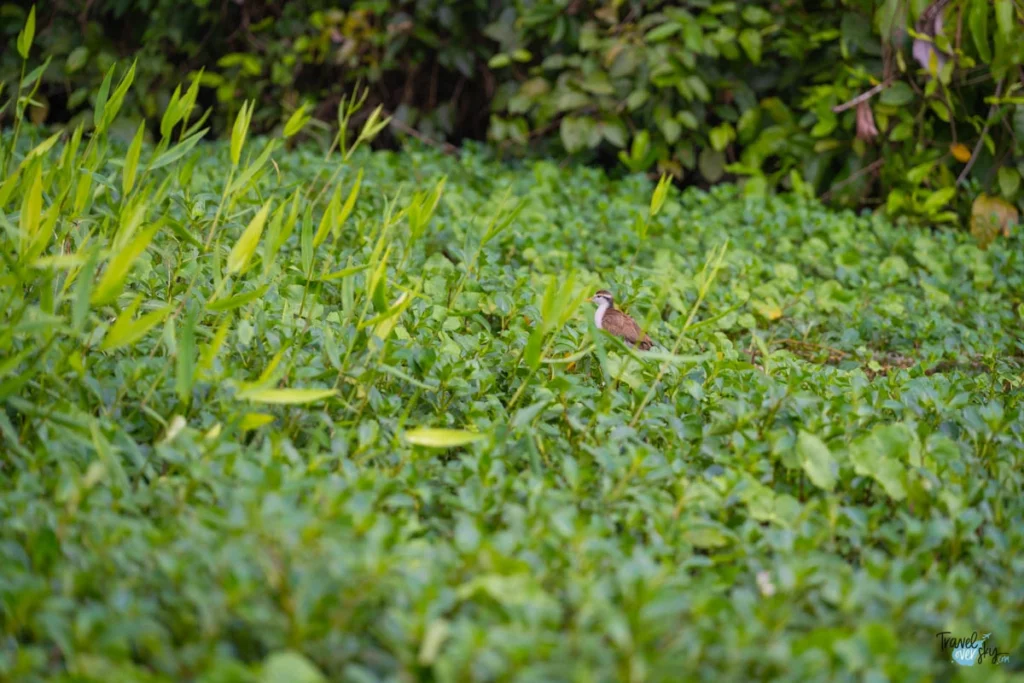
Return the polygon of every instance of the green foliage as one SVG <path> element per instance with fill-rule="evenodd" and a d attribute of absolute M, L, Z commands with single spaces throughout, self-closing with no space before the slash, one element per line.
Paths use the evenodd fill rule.
<path fill-rule="evenodd" d="M 190 77 L 204 104 L 217 103 L 210 125 L 227 136 L 232 121 L 256 132 L 323 135 L 335 104 L 358 83 L 368 84 L 369 102 L 395 118 L 396 129 L 437 141 L 485 136 L 513 153 L 557 151 L 637 172 L 669 173 L 684 184 L 707 185 L 739 179 L 752 197 L 778 188 L 821 195 L 839 205 L 877 207 L 889 215 L 928 224 L 968 224 L 973 200 L 983 192 L 1024 208 L 1024 108 L 1019 70 L 1024 58 L 1024 16 L 1011 0 L 828 0 L 824 2 L 699 2 L 556 0 L 504 3 L 389 0 L 340 8 L 321 0 L 232 2 L 157 0 L 139 4 L 99 0 L 82 9 L 56 2 L 42 10 L 38 37 L 27 14 L 11 5 L 0 17 L 0 31 L 19 48 L 0 55 L 0 82 L 25 82 L 23 59 L 34 42 L 53 59 L 33 78 L 37 90 L 17 101 L 37 123 L 53 116 L 75 123 L 93 107 L 107 126 L 121 101 L 91 94 L 104 75 L 103 94 L 112 88 L 110 71 L 118 57 L 138 60 L 121 84 L 139 84 L 125 105 L 131 119 L 159 120 L 163 136 L 175 125 L 183 99 L 174 85 Z M 128 137 L 138 124 L 131 120 L 116 135 Z"/>
<path fill-rule="evenodd" d="M 728 184 L 707 193 L 540 161 L 510 168 L 471 146 L 458 158 L 420 149 L 371 153 L 365 148 L 386 119 L 369 115 L 351 145 L 341 129 L 323 147 L 310 140 L 291 151 L 245 129 L 260 110 L 245 106 L 232 140 L 199 144 L 184 112 L 180 132 L 140 146 L 111 135 L 119 121 L 105 113 L 62 139 L 29 126 L 0 138 L 13 170 L 0 183 L 0 519 L 0 676 L 6 680 L 231 681 L 418 680 L 941 679 L 954 667 L 935 641 L 937 631 L 990 632 L 1001 651 L 1019 652 L 1023 632 L 1018 557 L 1024 549 L 1024 404 L 1021 326 L 1024 238 L 1011 232 L 1005 249 L 980 250 L 966 233 L 927 233 L 874 216 L 832 212 L 800 193 L 757 199 Z M 607 287 L 663 347 L 642 355 L 595 329 L 585 297 Z M 357 96 L 339 108 L 342 122 L 356 113 Z M 988 663 L 987 681 L 1009 672 Z"/>
<path fill-rule="evenodd" d="M 634 3 L 574 2 L 566 12 L 562 1 L 519 2 L 488 30 L 504 51 L 525 50 L 534 57 L 527 64 L 503 63 L 504 82 L 493 103 L 497 114 L 490 132 L 496 141 L 518 142 L 535 132 L 558 128 L 564 151 L 598 156 L 614 150 L 632 172 L 656 167 L 690 183 L 709 184 L 728 176 L 746 180 L 746 192 L 756 195 L 775 187 L 796 189 L 799 182 L 846 205 L 882 204 L 890 216 L 906 216 L 932 224 L 956 222 L 980 187 L 998 190 L 1007 201 L 1024 204 L 1019 178 L 1024 169 L 1024 128 L 1004 124 L 1023 111 L 1019 65 L 1024 59 L 1024 42 L 1009 37 L 1021 35 L 1024 22 L 1011 1 L 955 0 L 943 4 L 945 22 L 933 36 L 919 23 L 930 3 L 895 0 L 832 0 L 820 3 L 732 2 L 708 3 Z M 885 81 L 880 94 L 859 106 L 839 107 Z M 966 180 L 971 190 L 958 196 L 955 188 Z"/>

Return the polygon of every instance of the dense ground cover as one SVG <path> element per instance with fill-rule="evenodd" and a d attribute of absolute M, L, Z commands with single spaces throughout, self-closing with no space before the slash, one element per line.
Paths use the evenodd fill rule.
<path fill-rule="evenodd" d="M 752 201 L 730 186 L 665 195 L 651 212 L 653 185 L 639 176 L 612 183 L 601 172 L 542 163 L 510 168 L 471 148 L 458 159 L 423 150 L 328 157 L 312 146 L 285 152 L 263 140 L 157 150 L 86 137 L 24 156 L 42 137 L 24 143 L 0 192 L 3 256 L 0 350 L 0 676 L 8 680 L 316 680 L 321 673 L 333 680 L 676 680 L 699 676 L 721 679 L 943 680 L 956 675 L 996 681 L 1021 670 L 1023 569 L 1021 327 L 1024 262 L 1020 233 L 984 252 L 965 234 L 894 226 L 876 217 L 830 212 L 799 194 Z M 662 350 L 638 356 L 593 329 L 587 295 L 609 287 L 628 311 L 647 321 Z M 1011 659 L 959 669 L 934 635 L 941 630 L 963 638 L 976 631 Z"/>

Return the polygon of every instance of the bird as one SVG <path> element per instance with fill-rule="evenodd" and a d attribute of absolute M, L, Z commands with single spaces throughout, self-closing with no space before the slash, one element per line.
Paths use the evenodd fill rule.
<path fill-rule="evenodd" d="M 644 334 L 639 325 L 631 317 L 615 308 L 613 296 L 609 291 L 603 289 L 596 292 L 590 300 L 597 305 L 594 320 L 597 327 L 623 339 L 641 350 L 650 350 L 654 343 L 650 337 Z"/>

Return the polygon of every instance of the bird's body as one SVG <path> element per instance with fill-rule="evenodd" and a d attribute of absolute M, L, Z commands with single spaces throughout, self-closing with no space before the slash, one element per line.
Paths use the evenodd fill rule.
<path fill-rule="evenodd" d="M 638 324 L 630 316 L 614 308 L 614 301 L 611 293 L 606 290 L 599 290 L 591 300 L 598 305 L 595 315 L 595 326 L 623 339 L 641 350 L 649 350 L 653 345 L 653 340 L 645 334 Z"/>

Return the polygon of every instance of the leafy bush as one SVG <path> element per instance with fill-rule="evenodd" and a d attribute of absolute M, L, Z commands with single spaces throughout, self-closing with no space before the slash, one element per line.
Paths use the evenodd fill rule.
<path fill-rule="evenodd" d="M 724 179 L 744 179 L 747 194 L 806 187 L 836 204 L 882 208 L 890 217 L 905 217 L 931 225 L 957 223 L 962 215 L 983 245 L 1014 223 L 1024 200 L 1024 106 L 1021 102 L 1022 14 L 1012 0 L 850 0 L 669 3 L 658 0 L 607 3 L 590 0 L 534 0 L 516 3 L 361 2 L 344 10 L 321 0 L 244 2 L 96 0 L 81 11 L 71 4 L 51 3 L 40 11 L 40 42 L 52 59 L 31 115 L 41 121 L 55 107 L 64 117 L 88 113 L 90 94 L 116 58 L 138 54 L 137 88 L 125 110 L 156 125 L 177 83 L 203 66 L 200 104 L 219 104 L 210 125 L 224 133 L 242 101 L 256 100 L 253 126 L 270 132 L 306 102 L 320 119 L 330 120 L 336 102 L 359 81 L 371 85 L 371 102 L 384 104 L 398 130 L 440 141 L 488 137 L 510 151 L 566 152 L 627 170 L 669 172 L 684 184 L 708 185 Z M 0 55 L 0 80 L 16 84 L 21 64 L 13 50 Z M 7 5 L 0 31 L 13 41 L 25 16 Z M 860 95 L 875 94 L 852 107 Z"/>
<path fill-rule="evenodd" d="M 242 106 L 226 141 L 196 146 L 194 88 L 176 98 L 151 146 L 140 128 L 129 144 L 110 135 L 132 86 L 132 71 L 105 84 L 91 126 L 52 136 L 26 123 L 0 138 L 10 171 L 0 183 L 0 330 L 0 677 L 86 681 L 419 680 L 940 679 L 954 667 L 934 634 L 988 632 L 999 652 L 1019 652 L 1023 632 L 1020 573 L 1024 430 L 1020 328 L 1024 271 L 1022 235 L 1010 235 L 1006 249 L 981 251 L 963 234 L 914 231 L 873 216 L 830 212 L 805 194 L 746 199 L 732 186 L 682 193 L 635 176 L 612 182 L 601 171 L 537 162 L 511 169 L 470 146 L 459 160 L 430 150 L 368 153 L 365 143 L 385 124 L 378 111 L 366 117 L 355 142 L 337 132 L 329 149 L 308 142 L 285 152 L 281 140 L 248 135 L 254 107 Z M 596 330 L 582 298 L 607 286 L 663 347 L 641 355 Z M 983 664 L 987 681 L 1009 674 L 1012 662 Z M 301 115 L 282 132 L 297 135 Z"/>
<path fill-rule="evenodd" d="M 136 86 L 125 105 L 128 119 L 144 117 L 153 125 L 159 120 L 177 83 L 202 70 L 201 104 L 219 103 L 211 125 L 223 134 L 242 101 L 257 101 L 253 124 L 259 131 L 270 131 L 304 103 L 320 105 L 319 117 L 329 119 L 337 102 L 358 83 L 370 86 L 373 104 L 382 103 L 408 124 L 440 139 L 482 136 L 488 119 L 481 89 L 472 85 L 481 64 L 474 42 L 487 5 L 481 0 L 458 3 L 422 1 L 357 2 L 346 12 L 326 0 L 236 2 L 203 0 L 148 0 L 141 2 L 98 0 L 87 3 L 40 3 L 38 46 L 52 59 L 44 75 L 38 106 L 31 111 L 36 120 L 71 120 L 72 124 L 88 113 L 98 84 L 116 60 L 137 59 Z M 6 4 L 0 16 L 0 37 L 12 44 L 28 13 Z M 13 50 L 0 53 L 0 82 L 17 83 L 21 61 Z"/>
<path fill-rule="evenodd" d="M 730 177 L 747 179 L 747 191 L 757 194 L 778 186 L 798 189 L 805 184 L 841 203 L 860 205 L 883 203 L 889 216 L 907 216 L 933 224 L 957 221 L 951 209 L 957 186 L 970 178 L 972 191 L 961 195 L 960 210 L 981 190 L 1018 204 L 1024 197 L 1024 107 L 1021 103 L 1022 19 L 1012 0 L 911 1 L 833 0 L 828 2 L 606 3 L 578 1 L 517 2 L 490 34 L 501 39 L 501 50 L 489 63 L 504 74 L 491 127 L 492 139 L 523 144 L 538 131 L 556 131 L 569 153 L 616 151 L 622 164 L 637 172 L 653 167 L 706 185 Z M 857 106 L 842 106 L 871 89 L 879 94 Z"/>

